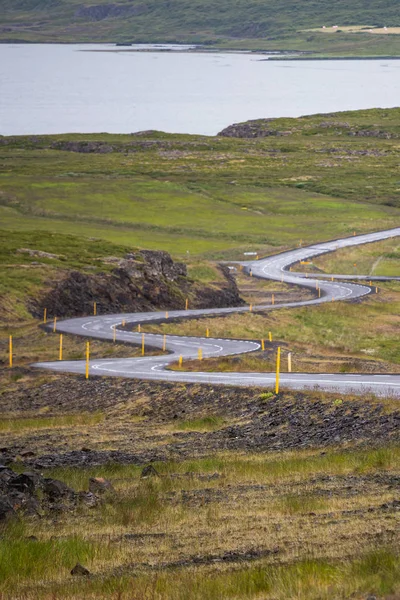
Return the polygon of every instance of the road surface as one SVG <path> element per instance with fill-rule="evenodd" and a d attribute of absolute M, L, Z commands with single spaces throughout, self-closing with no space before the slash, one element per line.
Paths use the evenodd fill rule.
<path fill-rule="evenodd" d="M 256 341 L 177 336 L 167 335 L 166 340 L 166 350 L 170 353 L 159 356 L 144 356 L 140 358 L 110 359 L 91 359 L 89 370 L 90 376 L 110 376 L 174 382 L 189 382 L 272 388 L 275 382 L 275 373 L 214 373 L 173 371 L 166 369 L 182 355 L 183 362 L 198 358 L 198 350 L 202 350 L 203 358 L 229 356 L 260 350 L 260 343 Z M 289 272 L 290 265 L 338 249 L 400 236 L 400 228 L 341 239 L 296 249 L 256 261 L 244 262 L 244 268 L 254 276 L 303 286 L 314 290 L 315 297 L 309 300 L 289 303 L 253 305 L 253 312 L 314 305 L 326 302 L 358 299 L 374 291 L 376 287 L 349 282 L 345 279 L 331 281 L 331 276 L 317 275 L 306 277 L 304 273 Z M 318 389 L 343 393 L 363 393 L 367 391 L 377 394 L 400 397 L 400 375 L 281 373 L 281 386 L 294 389 Z M 137 324 L 153 323 L 166 321 L 165 311 L 143 313 L 129 313 L 76 318 L 58 322 L 57 327 L 58 332 L 110 340 L 115 336 L 117 341 L 140 345 L 143 335 L 137 332 Z M 229 308 L 169 311 L 168 318 L 198 318 L 204 316 L 229 314 L 249 311 L 249 306 Z M 71 373 L 85 373 L 85 361 L 36 362 L 36 367 Z M 145 346 L 162 350 L 164 341 L 162 335 L 145 333 Z M 130 331 L 120 328 L 124 321 L 129 324 Z"/>

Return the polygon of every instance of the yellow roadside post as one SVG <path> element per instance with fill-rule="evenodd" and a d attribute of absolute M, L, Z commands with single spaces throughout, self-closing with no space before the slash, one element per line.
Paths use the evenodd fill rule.
<path fill-rule="evenodd" d="M 141 326 L 142 325 L 138 324 L 138 327 L 137 330 L 139 334 L 141 331 Z"/>
<path fill-rule="evenodd" d="M 113 328 L 113 341 L 115 344 L 116 340 L 116 325 L 114 325 Z"/>
<path fill-rule="evenodd" d="M 202 358 L 202 350 L 203 349 L 199 348 L 198 353 L 198 358 L 201 362 Z"/>
<path fill-rule="evenodd" d="M 372 286 L 372 281 L 370 279 L 369 285 Z"/>
<path fill-rule="evenodd" d="M 183 358 L 181 354 L 179 357 L 179 362 L 178 360 L 179 366 L 180 367 L 182 367 Z"/>
<path fill-rule="evenodd" d="M 59 345 L 59 360 L 61 361 L 63 357 L 63 336 L 64 335 L 60 334 Z"/>
<path fill-rule="evenodd" d="M 261 348 L 264 352 L 265 348 L 265 343 L 263 338 L 261 341 Z"/>
<path fill-rule="evenodd" d="M 126 324 L 126 322 L 124 318 L 122 321 L 122 326 L 124 327 Z"/>
<path fill-rule="evenodd" d="M 166 336 L 164 333 L 163 340 L 163 351 L 166 351 Z"/>
<path fill-rule="evenodd" d="M 168 311 L 165 313 L 165 318 L 168 319 L 169 318 Z"/>
<path fill-rule="evenodd" d="M 145 336 L 146 335 L 142 334 L 142 342 L 141 351 L 142 357 L 145 353 Z"/>
<path fill-rule="evenodd" d="M 316 281 L 316 290 L 318 290 L 318 281 Z"/>
<path fill-rule="evenodd" d="M 206 328 L 206 336 L 208 339 L 209 335 L 209 328 Z"/>
<path fill-rule="evenodd" d="M 252 304 L 250 304 L 249 307 L 249 311 L 252 312 Z"/>
<path fill-rule="evenodd" d="M 321 296 L 321 290 L 322 289 L 318 288 L 318 295 L 319 299 Z"/>
<path fill-rule="evenodd" d="M 56 331 L 56 328 L 57 318 L 55 315 L 53 325 L 53 333 L 57 332 Z"/>
<path fill-rule="evenodd" d="M 10 335 L 9 338 L 9 367 L 11 368 L 13 365 L 13 344 L 12 335 Z"/>
<path fill-rule="evenodd" d="M 280 356 L 281 348 L 279 347 L 277 348 L 276 365 L 276 376 L 275 389 L 275 393 L 278 394 L 279 392 L 280 369 Z"/>
<path fill-rule="evenodd" d="M 376 293 L 378 293 L 378 287 L 376 287 L 375 290 Z"/>
<path fill-rule="evenodd" d="M 292 355 L 290 351 L 288 354 L 288 372 L 291 373 L 292 371 Z"/>
<path fill-rule="evenodd" d="M 90 342 L 87 342 L 86 345 L 86 363 L 85 378 L 88 379 L 89 379 L 89 369 L 90 351 Z"/>
<path fill-rule="evenodd" d="M 188 298 L 186 298 L 185 303 L 185 310 L 188 310 Z"/>
<path fill-rule="evenodd" d="M 93 315 L 96 316 L 97 314 L 97 304 L 98 303 L 94 302 L 93 307 Z"/>
<path fill-rule="evenodd" d="M 274 305 L 275 301 L 274 294 L 272 294 L 271 301 L 272 305 Z"/>
<path fill-rule="evenodd" d="M 334 280 L 333 275 L 331 278 L 332 283 Z"/>
<path fill-rule="evenodd" d="M 46 324 L 47 320 L 47 308 L 44 308 L 43 319 L 43 323 Z"/>
<path fill-rule="evenodd" d="M 272 342 L 272 333 L 270 330 L 269 335 L 269 342 Z"/>

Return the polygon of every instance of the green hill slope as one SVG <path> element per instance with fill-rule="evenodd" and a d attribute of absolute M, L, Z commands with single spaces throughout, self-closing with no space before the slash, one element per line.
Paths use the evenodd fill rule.
<path fill-rule="evenodd" d="M 2 16 L 0 31 L 0 41 L 171 41 L 206 42 L 223 46 L 274 49 L 294 49 L 336 53 L 345 55 L 352 52 L 362 54 L 400 54 L 400 39 L 398 35 L 372 35 L 364 31 L 349 33 L 342 30 L 333 34 L 327 34 L 322 31 L 312 32 L 303 30 L 335 25 L 342 27 L 348 25 L 400 27 L 398 4 L 395 0 L 355 0 L 350 3 L 344 0 L 338 0 L 333 3 L 328 0 L 222 0 L 217 3 L 210 0 L 133 0 L 16 0 L 0 0 L 0 12 Z"/>

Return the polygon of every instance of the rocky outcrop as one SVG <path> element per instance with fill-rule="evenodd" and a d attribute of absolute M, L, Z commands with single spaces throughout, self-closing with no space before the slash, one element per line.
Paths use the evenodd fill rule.
<path fill-rule="evenodd" d="M 226 267 L 221 267 L 226 282 L 219 286 L 204 286 L 194 282 L 187 277 L 186 265 L 174 262 L 167 252 L 142 250 L 142 251 L 128 254 L 121 260 L 112 256 L 104 259 L 105 263 L 117 265 L 111 272 L 96 274 L 89 274 L 78 271 L 69 271 L 63 279 L 52 286 L 45 296 L 38 301 L 31 301 L 30 310 L 33 315 L 39 317 L 43 314 L 43 309 L 47 308 L 47 314 L 59 317 L 78 316 L 92 313 L 95 301 L 99 313 L 151 311 L 157 309 L 180 309 L 185 307 L 186 298 L 189 298 L 191 307 L 200 308 L 232 306 L 243 304 L 234 280 Z"/>
<path fill-rule="evenodd" d="M 252 120 L 242 123 L 232 124 L 218 133 L 218 136 L 226 137 L 247 138 L 259 138 L 273 136 L 281 136 L 290 135 L 292 131 L 279 131 L 270 127 L 269 124 L 276 119 L 259 119 L 257 120 Z"/>
<path fill-rule="evenodd" d="M 18 474 L 8 466 L 0 465 L 0 522 L 19 515 L 24 515 L 32 517 L 40 517 L 49 512 L 70 510 L 83 503 L 90 507 L 94 507 L 100 502 L 97 495 L 89 491 L 76 492 L 62 481 L 44 477 L 39 471 L 29 471 Z"/>

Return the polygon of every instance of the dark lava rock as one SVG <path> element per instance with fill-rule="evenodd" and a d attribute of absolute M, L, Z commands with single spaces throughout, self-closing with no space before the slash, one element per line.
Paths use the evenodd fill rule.
<path fill-rule="evenodd" d="M 57 500 L 64 497 L 70 496 L 74 496 L 76 493 L 63 482 L 59 480 L 53 479 L 44 479 L 43 492 L 48 496 L 50 500 Z"/>
<path fill-rule="evenodd" d="M 70 573 L 74 576 L 88 576 L 90 575 L 90 571 L 79 563 L 77 563 L 73 568 Z"/>
<path fill-rule="evenodd" d="M 0 499 L 0 522 L 3 521 L 12 516 L 16 514 L 12 505 L 7 497 L 1 496 Z"/>
<path fill-rule="evenodd" d="M 39 301 L 32 300 L 29 309 L 34 316 L 41 316 L 45 306 L 48 314 L 54 314 L 60 317 L 77 316 L 84 314 L 92 314 L 94 300 L 99 312 L 128 312 L 149 311 L 155 309 L 184 309 L 186 298 L 190 298 L 190 307 L 199 308 L 234 306 L 243 304 L 234 279 L 226 266 L 219 267 L 225 278 L 225 283 L 207 287 L 188 279 L 186 265 L 174 262 L 168 252 L 154 251 L 142 251 L 128 254 L 122 259 L 112 259 L 118 265 L 109 273 L 88 274 L 77 271 L 67 271 L 65 277 L 60 281 Z"/>
<path fill-rule="evenodd" d="M 159 477 L 159 473 L 157 471 L 152 465 L 147 465 L 149 466 L 144 467 L 141 473 L 141 477 L 143 478 L 152 477 L 156 476 Z"/>
<path fill-rule="evenodd" d="M 31 472 L 25 472 L 10 480 L 8 484 L 10 488 L 17 490 L 21 492 L 26 492 L 32 494 L 41 486 L 43 482 L 43 478 L 37 473 Z"/>

